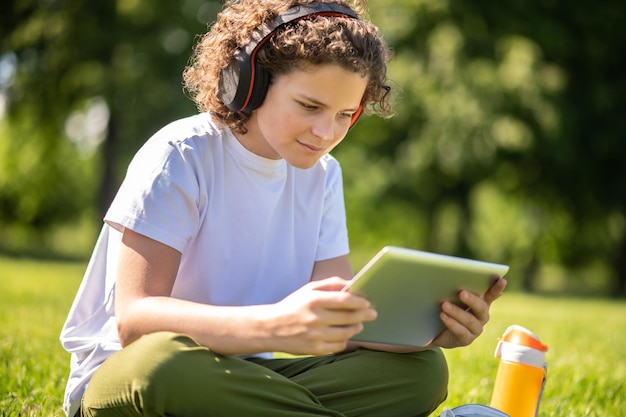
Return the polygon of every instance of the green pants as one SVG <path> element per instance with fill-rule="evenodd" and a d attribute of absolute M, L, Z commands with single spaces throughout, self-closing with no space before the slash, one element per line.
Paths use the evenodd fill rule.
<path fill-rule="evenodd" d="M 79 415 L 83 416 L 264 417 L 362 416 L 391 417 L 427 416 L 445 399 L 447 392 L 447 366 L 440 349 L 408 354 L 396 354 L 360 349 L 350 353 L 312 357 L 279 359 L 243 358 L 217 355 L 185 335 L 162 332 L 145 336 L 112 356 L 95 372 L 86 390 Z"/>

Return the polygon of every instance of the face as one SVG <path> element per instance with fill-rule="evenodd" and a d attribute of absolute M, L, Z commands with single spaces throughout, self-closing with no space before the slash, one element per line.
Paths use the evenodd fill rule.
<path fill-rule="evenodd" d="M 273 79 L 263 103 L 252 115 L 246 126 L 249 133 L 236 135 L 239 141 L 250 151 L 265 158 L 276 159 L 284 158 L 289 164 L 299 168 L 310 168 L 324 155 L 329 152 L 343 140 L 349 128 L 352 116 L 358 109 L 367 85 L 367 78 L 334 64 L 327 64 L 296 70 Z"/>

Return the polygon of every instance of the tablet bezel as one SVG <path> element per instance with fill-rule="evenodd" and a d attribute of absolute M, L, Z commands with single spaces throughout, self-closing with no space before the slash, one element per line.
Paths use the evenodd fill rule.
<path fill-rule="evenodd" d="M 375 321 L 364 323 L 363 331 L 351 339 L 358 341 L 420 347 L 426 346 L 445 328 L 440 318 L 440 307 L 444 299 L 464 307 L 457 294 L 463 289 L 471 291 L 476 294 L 482 294 L 500 277 L 504 276 L 508 271 L 509 267 L 505 265 L 392 246 L 386 246 L 373 257 L 346 286 L 346 290 L 368 298 L 378 312 L 378 317 Z"/>

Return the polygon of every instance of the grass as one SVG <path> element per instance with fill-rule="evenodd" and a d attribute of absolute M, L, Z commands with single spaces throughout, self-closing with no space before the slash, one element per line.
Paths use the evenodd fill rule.
<path fill-rule="evenodd" d="M 0 258 L 0 416 L 64 416 L 61 408 L 63 391 L 68 371 L 69 355 L 63 350 L 58 341 L 59 333 L 76 291 L 85 266 L 81 263 L 23 260 Z"/>
<path fill-rule="evenodd" d="M 626 379 L 626 303 L 614 300 L 531 296 L 517 293 L 506 293 L 492 307 L 492 318 L 481 337 L 469 347 L 446 351 L 450 369 L 449 399 L 439 409 L 470 403 L 489 404 L 499 361 L 493 355 L 498 338 L 510 324 L 519 324 L 533 331 L 550 348 L 547 353 L 548 371 L 547 383 L 540 406 L 539 416 L 567 417 L 572 416 L 621 416 L 626 406 L 624 383 Z"/>
<path fill-rule="evenodd" d="M 450 369 L 449 399 L 438 409 L 469 403 L 489 404 L 499 361 L 492 356 L 498 338 L 511 323 L 528 327 L 550 346 L 547 358 L 549 364 L 548 379 L 540 409 L 540 417 L 623 415 L 626 405 L 624 383 L 626 379 L 626 302 L 612 300 L 532 296 L 512 292 L 504 295 L 492 308 L 492 319 L 479 339 L 469 347 L 446 351 Z M 62 416 L 61 405 L 70 356 L 59 346 L 58 336 L 86 264 L 78 262 L 38 261 L 0 257 L 0 417 L 11 416 L 49 417 Z"/>

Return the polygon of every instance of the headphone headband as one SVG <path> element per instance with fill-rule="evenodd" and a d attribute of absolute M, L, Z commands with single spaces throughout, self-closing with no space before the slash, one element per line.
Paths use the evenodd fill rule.
<path fill-rule="evenodd" d="M 222 70 L 219 82 L 219 96 L 223 103 L 233 111 L 252 111 L 261 105 L 265 97 L 271 76 L 268 72 L 261 67 L 256 60 L 256 52 L 274 35 L 277 30 L 285 24 L 317 16 L 332 16 L 358 19 L 358 15 L 349 8 L 335 3 L 313 2 L 292 7 L 271 20 L 265 22 L 252 32 L 250 42 L 239 50 L 235 55 L 228 66 Z M 356 121 L 357 116 L 352 120 Z"/>
<path fill-rule="evenodd" d="M 245 47 L 246 52 L 250 53 L 254 50 L 260 48 L 274 33 L 278 29 L 282 26 L 288 23 L 296 22 L 303 19 L 317 16 L 348 17 L 358 19 L 358 17 L 350 8 L 335 3 L 313 2 L 312 3 L 297 5 L 292 7 L 271 20 L 265 22 L 255 29 L 252 34 L 251 40 Z"/>

